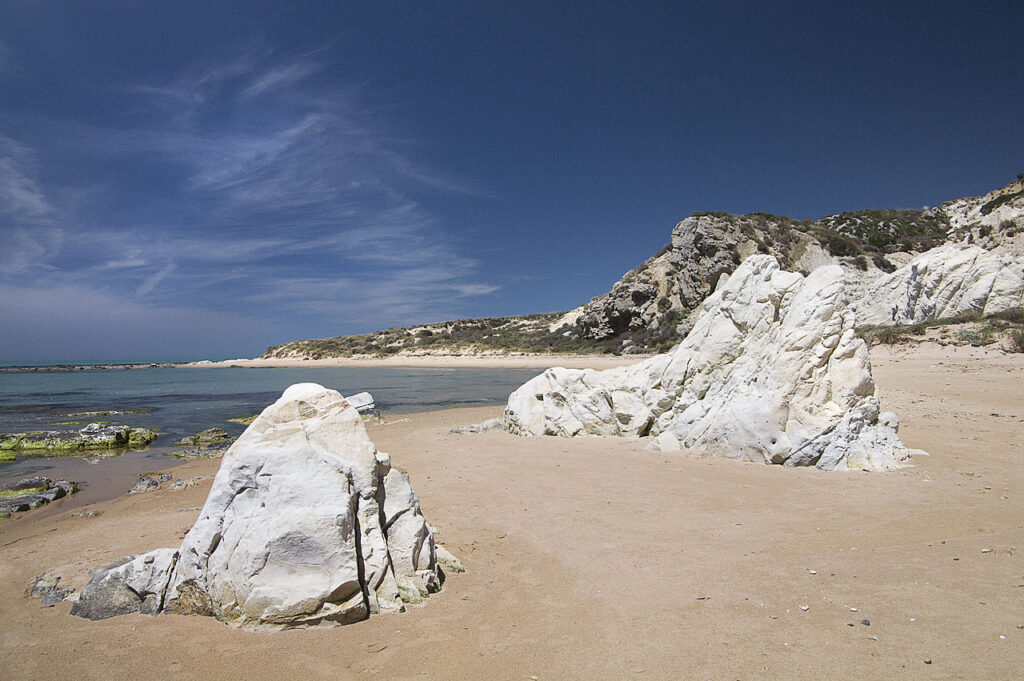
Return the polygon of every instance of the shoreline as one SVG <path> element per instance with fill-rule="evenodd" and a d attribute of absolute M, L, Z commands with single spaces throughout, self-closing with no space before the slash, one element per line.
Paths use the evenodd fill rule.
<path fill-rule="evenodd" d="M 589 353 L 574 354 L 560 353 L 511 353 L 469 353 L 398 355 L 383 357 L 358 356 L 315 359 L 303 358 L 242 358 L 223 360 L 199 360 L 182 362 L 71 364 L 0 366 L 0 373 L 49 373 L 167 368 L 325 368 L 376 367 L 415 368 L 531 368 L 544 369 L 557 366 L 572 369 L 590 368 L 599 370 L 632 365 L 656 355 L 652 353 L 620 355 Z M 965 343 L 943 343 L 932 337 L 924 337 L 903 343 L 868 345 L 871 358 L 914 354 L 941 357 L 950 352 L 960 357 L 1013 356 L 997 342 L 986 346 L 975 347 Z"/>
<path fill-rule="evenodd" d="M 106 370 L 131 370 L 161 368 L 174 368 L 185 366 L 187 363 L 154 362 L 152 363 L 111 363 L 89 364 L 63 364 L 41 365 L 18 365 L 0 366 L 0 373 L 63 373 Z"/>
<path fill-rule="evenodd" d="M 822 679 L 852 668 L 863 678 L 1021 678 L 1020 559 L 1024 470 L 1018 453 L 1024 440 L 1024 357 L 981 348 L 932 346 L 871 352 L 882 408 L 900 415 L 902 441 L 931 455 L 915 457 L 912 467 L 886 473 L 834 472 L 747 463 L 689 452 L 669 454 L 647 450 L 644 441 L 615 438 L 518 437 L 501 431 L 458 435 L 449 430 L 500 414 L 501 406 L 467 407 L 393 415 L 367 427 L 374 444 L 409 474 L 425 516 L 468 572 L 449 576 L 442 591 L 402 614 L 377 615 L 351 626 L 268 633 L 241 632 L 207 617 L 129 615 L 92 623 L 69 615 L 69 603 L 46 607 L 25 595 L 24 585 L 47 570 L 80 593 L 92 568 L 128 555 L 179 544 L 210 492 L 209 478 L 181 491 L 161 490 L 89 503 L 94 516 L 73 516 L 74 501 L 63 500 L 0 522 L 0 649 L 12 680 L 68 676 L 115 681 L 188 676 L 217 681 L 247 676 L 316 679 L 412 678 L 703 678 Z M 212 475 L 221 461 L 193 460 L 169 468 L 175 477 Z M 188 660 L 170 641 L 189 641 Z"/>
<path fill-rule="evenodd" d="M 388 357 L 340 357 L 320 359 L 263 358 L 218 360 L 202 360 L 183 362 L 23 365 L 0 366 L 0 373 L 72 373 L 92 371 L 132 370 L 163 368 L 324 368 L 369 367 L 448 368 L 547 368 L 552 367 L 601 369 L 630 365 L 654 355 L 648 354 L 625 355 L 595 354 L 510 354 L 397 355 Z"/>
<path fill-rule="evenodd" d="M 529 368 L 544 369 L 557 366 L 572 369 L 590 368 L 599 370 L 631 365 L 653 357 L 655 353 L 619 355 L 590 353 L 575 354 L 561 353 L 511 353 L 469 353 L 398 355 L 383 357 L 357 356 L 316 359 L 284 358 L 242 358 L 223 360 L 198 360 L 186 362 L 153 362 L 0 366 L 0 373 L 51 373 L 169 368 L 320 368 L 382 367 L 407 368 Z M 908 342 L 868 345 L 871 358 L 879 357 L 902 356 L 910 354 L 942 357 L 949 353 L 962 357 L 1014 356 L 998 343 L 976 347 L 963 343 L 938 342 L 935 337 L 923 337 Z"/>
<path fill-rule="evenodd" d="M 398 355 L 387 357 L 341 357 L 318 359 L 296 359 L 286 358 L 264 359 L 241 359 L 217 361 L 202 361 L 179 365 L 191 368 L 321 368 L 376 367 L 443 368 L 536 368 L 543 369 L 556 366 L 567 368 L 587 368 L 602 369 L 633 364 L 653 356 L 648 354 L 624 355 L 588 354 L 453 354 L 449 355 Z"/>

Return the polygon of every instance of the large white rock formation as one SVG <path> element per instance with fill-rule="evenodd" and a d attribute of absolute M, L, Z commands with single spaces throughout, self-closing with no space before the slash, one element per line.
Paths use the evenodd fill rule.
<path fill-rule="evenodd" d="M 551 368 L 511 394 L 504 414 L 509 431 L 526 435 L 591 435 L 652 436 L 663 451 L 685 447 L 728 457 L 793 466 L 810 464 L 822 469 L 887 470 L 901 466 L 910 456 L 896 434 L 897 420 L 893 413 L 880 414 L 865 343 L 855 335 L 853 314 L 846 305 L 841 267 L 821 267 L 806 277 L 781 270 L 772 256 L 756 255 L 747 259 L 730 277 L 719 279 L 717 290 L 706 299 L 693 329 L 674 350 L 631 366 L 604 371 Z"/>
<path fill-rule="evenodd" d="M 210 615 L 243 628 L 281 628 L 357 621 L 374 612 L 403 610 L 405 602 L 417 602 L 440 587 L 441 575 L 436 562 L 433 532 L 425 521 L 407 475 L 391 466 L 388 455 L 375 449 L 355 408 L 336 392 L 311 383 L 293 385 L 255 420 L 226 453 L 200 516 L 177 550 L 161 549 L 95 575 L 81 596 L 87 606 L 74 614 L 97 619 L 121 613 L 109 603 L 128 575 L 137 583 L 123 584 L 136 593 L 147 593 L 146 605 L 128 603 L 136 610 Z M 140 570 L 158 553 L 160 570 Z M 152 572 L 153 579 L 142 585 L 143 578 Z"/>
<path fill-rule="evenodd" d="M 869 286 L 863 296 L 855 304 L 858 323 L 885 324 L 904 324 L 929 319 L 947 317 L 973 312 L 989 314 L 1024 305 L 1024 256 L 1009 249 L 987 250 L 979 247 L 960 244 L 946 244 L 921 254 L 907 264 Z"/>

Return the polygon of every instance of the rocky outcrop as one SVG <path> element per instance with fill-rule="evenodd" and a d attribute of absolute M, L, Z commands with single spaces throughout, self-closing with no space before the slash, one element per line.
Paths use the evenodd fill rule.
<path fill-rule="evenodd" d="M 165 548 L 139 555 L 125 558 L 97 569 L 71 609 L 71 614 L 90 619 L 97 620 L 130 613 L 157 614 L 163 609 L 165 595 L 179 555 L 177 550 Z"/>
<path fill-rule="evenodd" d="M 28 593 L 29 598 L 38 598 L 43 606 L 51 607 L 62 601 L 77 598 L 74 594 L 74 589 L 60 586 L 61 577 L 52 573 L 46 572 L 36 577 L 29 586 Z"/>
<path fill-rule="evenodd" d="M 97 423 L 91 423 L 76 431 L 36 431 L 0 434 L 0 449 L 23 454 L 40 453 L 50 455 L 70 454 L 85 450 L 140 448 L 145 447 L 159 436 L 156 430 L 144 428 L 134 428 L 123 425 L 109 425 Z"/>
<path fill-rule="evenodd" d="M 695 309 L 714 291 L 720 276 L 732 273 L 743 260 L 759 252 L 772 255 L 785 267 L 795 270 L 810 270 L 833 262 L 813 237 L 797 228 L 798 223 L 788 218 L 758 214 L 747 216 L 701 213 L 690 217 L 677 224 L 672 233 L 672 260 L 678 274 L 678 287 L 681 300 L 687 309 Z"/>
<path fill-rule="evenodd" d="M 977 246 L 948 244 L 919 255 L 908 264 L 875 282 L 854 305 L 859 323 L 878 324 L 904 324 L 971 313 L 990 314 L 1024 306 L 1024 256 L 1006 249 L 986 250 Z"/>
<path fill-rule="evenodd" d="M 297 341 L 266 349 L 263 358 L 319 358 L 336 356 L 433 355 L 515 352 L 603 352 L 630 353 L 664 351 L 680 340 L 692 326 L 702 301 L 715 290 L 718 280 L 755 253 L 775 256 L 783 269 L 807 274 L 822 266 L 841 265 L 853 298 L 865 297 L 872 284 L 920 254 L 953 242 L 1024 254 L 1024 174 L 1009 185 L 980 197 L 970 197 L 920 209 L 876 209 L 842 212 L 813 221 L 761 213 L 744 215 L 698 212 L 676 224 L 668 246 L 617 281 L 604 293 L 568 312 L 489 319 L 460 320 L 388 330 L 365 335 Z"/>
<path fill-rule="evenodd" d="M 220 428 L 209 428 L 191 436 L 187 436 L 174 443 L 181 446 L 201 446 L 235 440 L 226 431 Z"/>
<path fill-rule="evenodd" d="M 184 447 L 184 449 L 172 452 L 167 455 L 182 459 L 220 458 L 236 439 L 224 430 L 216 427 L 204 430 L 194 435 L 185 437 L 174 444 Z M 245 425 L 250 425 L 255 417 Z"/>
<path fill-rule="evenodd" d="M 681 338 L 676 327 L 681 324 L 684 331 L 692 324 L 685 319 L 714 289 L 720 277 L 734 271 L 743 260 L 759 252 L 771 254 L 786 266 L 808 270 L 833 262 L 814 237 L 805 232 L 808 225 L 783 217 L 760 214 L 742 216 L 719 213 L 696 213 L 677 224 L 672 232 L 670 244 L 657 255 L 625 275 L 605 294 L 566 314 L 551 325 L 552 330 L 563 328 L 582 338 L 601 340 L 630 334 L 636 338 L 624 338 L 623 352 L 655 345 L 664 340 L 673 342 Z"/>
<path fill-rule="evenodd" d="M 676 349 L 637 364 L 605 371 L 550 369 L 512 393 L 504 414 L 508 429 L 519 434 L 573 436 L 588 435 L 651 436 L 662 449 L 685 447 L 727 457 L 793 466 L 815 466 L 826 470 L 847 469 L 886 470 L 904 465 L 910 455 L 896 435 L 896 415 L 880 413 L 865 343 L 855 335 L 853 314 L 846 304 L 841 267 L 821 267 L 806 277 L 781 270 L 774 257 L 754 254 L 729 277 L 719 278 L 717 291 L 705 300 L 693 329 Z"/>
<path fill-rule="evenodd" d="M 398 611 L 440 588 L 442 576 L 436 561 L 433 532 L 424 519 L 406 474 L 391 466 L 389 456 L 375 449 L 356 410 L 337 392 L 310 383 L 294 385 L 260 415 L 226 453 L 200 516 L 177 550 L 163 549 L 97 573 L 83 592 L 77 614 L 95 618 L 130 611 L 210 615 L 233 625 L 251 629 L 273 629 L 358 621 L 377 611 Z M 142 572 L 144 566 L 169 564 L 169 572 Z M 138 596 L 133 601 L 124 587 Z"/>
<path fill-rule="evenodd" d="M 347 401 L 360 413 L 365 413 L 374 410 L 375 406 L 375 400 L 369 392 L 362 392 L 346 397 Z"/>
<path fill-rule="evenodd" d="M 1015 181 L 1004 187 L 992 191 L 980 197 L 967 197 L 947 202 L 940 208 L 950 221 L 952 236 L 968 234 L 974 240 L 981 241 L 992 238 L 992 247 L 1008 239 L 1013 240 L 1024 228 L 1024 174 L 1020 174 Z"/>
<path fill-rule="evenodd" d="M 639 329 L 656 328 L 671 310 L 680 308 L 679 299 L 675 289 L 675 269 L 670 256 L 670 248 L 666 247 L 663 251 L 629 272 L 611 287 L 609 292 L 574 310 L 552 323 L 551 331 L 570 326 L 576 335 L 595 340 L 601 340 Z"/>
<path fill-rule="evenodd" d="M 9 517 L 11 513 L 31 510 L 77 492 L 78 488 L 77 483 L 67 480 L 54 481 L 44 477 L 34 477 L 0 485 L 0 517 Z"/>

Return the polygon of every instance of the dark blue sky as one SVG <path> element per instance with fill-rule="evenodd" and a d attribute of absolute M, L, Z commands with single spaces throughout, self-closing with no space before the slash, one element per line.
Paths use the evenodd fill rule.
<path fill-rule="evenodd" d="M 695 210 L 765 211 L 803 218 L 872 207 L 921 207 L 1003 186 L 1024 169 L 1024 2 L 935 3 L 695 2 L 338 3 L 90 2 L 11 0 L 0 5 L 0 361 L 222 358 L 254 355 L 270 344 L 445 319 L 568 309 L 588 300 L 667 243 L 673 224 Z"/>

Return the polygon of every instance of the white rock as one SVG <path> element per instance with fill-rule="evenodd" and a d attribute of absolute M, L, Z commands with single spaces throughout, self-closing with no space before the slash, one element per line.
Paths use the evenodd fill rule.
<path fill-rule="evenodd" d="M 841 268 L 834 266 L 819 268 L 806 277 L 780 270 L 773 256 L 757 255 L 748 258 L 705 303 L 690 334 L 670 352 L 631 366 L 604 371 L 549 369 L 511 394 L 504 416 L 509 431 L 521 434 L 655 436 L 658 449 L 671 450 L 670 436 L 681 446 L 728 457 L 789 465 L 814 465 L 820 468 L 884 470 L 900 467 L 909 456 L 890 421 L 879 423 L 879 409 L 865 343 L 855 335 L 853 313 L 846 307 Z"/>
<path fill-rule="evenodd" d="M 1017 231 L 1024 227 L 1024 177 L 1018 176 L 1017 180 L 1004 187 L 996 189 L 981 197 L 965 197 L 944 203 L 941 208 L 951 223 L 951 232 L 983 226 L 997 228 L 1007 223 L 1012 223 Z"/>
<path fill-rule="evenodd" d="M 361 413 L 375 408 L 375 400 L 369 392 L 361 392 L 354 395 L 349 396 L 345 398 L 357 411 Z"/>
<path fill-rule="evenodd" d="M 374 448 L 355 409 L 337 392 L 310 383 L 294 385 L 260 415 L 227 452 L 200 517 L 185 538 L 169 598 L 179 612 L 206 614 L 246 627 L 311 625 L 323 621 L 348 623 L 372 612 L 403 609 L 392 553 L 403 558 L 399 574 L 433 588 L 437 586 L 432 537 L 404 475 L 393 484 L 400 499 L 391 504 L 393 522 L 400 513 L 409 517 L 395 528 L 401 539 L 392 547 L 381 520 L 388 507 L 384 480 L 391 470 L 389 457 Z M 417 532 L 408 528 L 418 519 L 422 525 Z"/>
<path fill-rule="evenodd" d="M 412 488 L 407 474 L 393 467 L 384 478 L 385 498 L 383 507 L 389 551 L 397 586 L 402 600 L 409 602 L 416 602 L 439 588 L 433 532 L 421 512 L 418 499 Z"/>
<path fill-rule="evenodd" d="M 682 450 L 679 439 L 674 436 L 671 432 L 666 431 L 654 438 L 650 444 L 650 448 L 657 451 L 666 452 L 673 452 Z"/>
<path fill-rule="evenodd" d="M 946 244 L 915 257 L 910 263 L 883 277 L 868 288 L 865 295 L 854 304 L 859 324 L 905 324 L 932 318 L 948 317 L 971 312 L 989 314 L 1024 305 L 1024 256 L 1009 250 L 988 250 L 978 247 L 959 244 Z"/>
<path fill-rule="evenodd" d="M 292 385 L 275 404 L 267 407 L 225 454 L 203 509 L 178 550 L 162 549 L 107 570 L 96 581 L 116 586 L 97 592 L 93 612 L 144 610 L 211 615 L 231 624 L 250 629 L 271 629 L 357 621 L 374 612 L 403 610 L 405 602 L 417 602 L 441 586 L 432 530 L 424 519 L 407 475 L 391 467 L 389 456 L 375 449 L 354 406 L 337 392 L 312 383 Z M 145 602 L 140 606 L 125 596 L 135 591 Z M 155 593 L 155 608 L 141 594 Z M 163 579 L 161 589 L 150 586 Z"/>
<path fill-rule="evenodd" d="M 101 569 L 94 574 L 71 609 L 71 614 L 95 620 L 137 612 L 154 615 L 160 612 L 164 605 L 165 593 L 178 557 L 178 551 L 174 549 L 158 549 L 147 553 L 127 558 Z"/>

